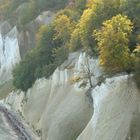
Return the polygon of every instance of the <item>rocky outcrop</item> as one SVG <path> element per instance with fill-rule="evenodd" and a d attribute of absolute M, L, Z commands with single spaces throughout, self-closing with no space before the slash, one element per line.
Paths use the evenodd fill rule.
<path fill-rule="evenodd" d="M 12 109 L 13 109 L 22 113 L 26 121 L 39 132 L 42 136 L 42 140 L 72 140 L 76 139 L 84 129 L 91 118 L 93 110 L 89 101 L 89 97 L 86 94 L 90 87 L 87 82 L 86 86 L 82 86 L 83 82 L 87 81 L 87 79 L 84 75 L 83 70 L 87 60 L 94 63 L 90 66 L 92 73 L 97 73 L 93 77 L 95 83 L 101 74 L 101 72 L 98 66 L 98 59 L 91 59 L 84 54 L 86 53 L 74 53 L 70 54 L 69 58 L 61 67 L 57 68 L 53 75 L 48 79 L 41 79 L 37 80 L 31 89 L 29 89 L 27 93 L 12 92 L 6 99 L 1 102 L 8 104 Z M 72 79 L 79 76 L 82 78 L 78 81 L 75 81 Z"/>
<path fill-rule="evenodd" d="M 11 79 L 12 79 L 12 71 L 16 64 L 19 63 L 20 59 L 21 59 L 20 54 L 18 39 L 18 32 L 15 26 L 10 32 L 3 36 L 1 32 L 0 35 L 0 85 Z"/>
<path fill-rule="evenodd" d="M 47 79 L 41 79 L 37 81 L 36 82 L 32 88 L 27 92 L 27 102 L 24 107 L 24 113 L 25 119 L 29 121 L 30 125 L 34 125 L 35 128 L 39 129 L 42 133 L 42 139 L 45 140 L 73 140 L 71 139 L 75 140 L 85 127 L 90 119 L 92 114 L 92 109 L 90 106 L 89 100 L 85 93 L 88 89 L 89 87 L 88 85 L 85 89 L 84 87 L 79 88 L 79 86 L 82 81 L 73 83 L 72 85 L 71 80 L 73 76 L 79 75 L 81 67 L 83 67 L 82 63 L 83 63 L 86 58 L 85 54 L 81 54 L 75 53 L 76 54 L 71 54 L 69 58 L 60 68 L 56 69 L 56 70 L 50 79 L 46 80 Z"/>
<path fill-rule="evenodd" d="M 49 11 L 44 11 L 46 12 L 41 13 L 36 19 L 30 22 L 26 25 L 25 26 L 23 30 L 21 31 L 20 32 L 19 37 L 20 47 L 21 57 L 24 57 L 26 53 L 36 46 L 36 33 L 37 33 L 40 26 L 43 25 L 47 25 L 51 23 L 55 16 L 55 14 L 54 13 Z"/>
<path fill-rule="evenodd" d="M 13 131 L 12 139 L 15 140 L 40 140 L 32 133 L 33 132 L 29 130 L 22 122 L 17 115 L 12 112 L 5 107 L 1 105 L 0 106 L 0 114 L 4 115 L 1 117 L 6 121 L 7 125 L 8 125 L 7 127 L 7 129 L 9 125 L 9 128 L 11 132 Z M 6 136 L 4 139 L 7 140 Z"/>
<path fill-rule="evenodd" d="M 49 11 L 45 11 L 41 13 L 35 20 L 36 23 L 40 25 L 41 24 L 46 24 L 46 25 L 50 24 L 53 20 L 55 16 L 55 14 L 53 12 Z"/>
<path fill-rule="evenodd" d="M 43 140 L 110 140 L 140 140 L 139 130 L 140 132 L 140 93 L 132 79 L 132 75 L 121 74 L 110 78 L 103 77 L 103 73 L 99 65 L 98 59 L 87 57 L 85 53 L 74 53 L 69 55 L 69 59 L 63 63 L 60 67 L 56 69 L 52 76 L 48 79 L 38 79 L 33 86 L 27 93 L 22 92 L 18 91 L 17 92 L 13 91 L 8 97 L 1 102 L 4 104 L 8 105 L 11 109 L 21 113 L 29 124 L 31 126 L 36 130 Z M 92 90 L 90 87 L 89 80 L 87 77 L 87 64 L 90 64 L 88 68 L 90 68 L 92 85 Z"/>
<path fill-rule="evenodd" d="M 125 75 L 123 76 L 119 76 L 108 79 L 100 86 L 97 86 L 94 90 L 93 88 L 92 94 L 94 102 L 94 113 L 91 120 L 88 124 L 84 131 L 82 133 L 77 139 L 78 140 L 86 140 L 84 139 L 91 140 L 139 140 L 140 138 L 140 108 L 140 93 L 132 79 L 132 76 Z"/>
<path fill-rule="evenodd" d="M 77 90 L 71 86 L 67 85 L 61 86 L 51 87 L 53 83 L 49 81 L 43 80 L 39 80 L 34 86 L 28 93 L 28 99 L 27 103 L 24 107 L 24 113 L 25 119 L 29 121 L 31 126 L 33 124 L 36 129 L 40 129 L 42 132 L 42 136 L 43 140 L 67 140 L 76 139 L 78 136 L 82 131 L 83 130 L 90 119 L 92 114 L 92 111 L 89 105 L 88 99 L 86 99 L 85 94 L 85 90 Z"/>

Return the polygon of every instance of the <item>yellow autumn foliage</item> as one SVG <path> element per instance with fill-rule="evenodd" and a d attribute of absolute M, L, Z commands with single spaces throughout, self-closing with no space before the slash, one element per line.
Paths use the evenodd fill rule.
<path fill-rule="evenodd" d="M 112 73 L 119 72 L 123 71 L 128 70 L 129 64 L 129 60 L 130 58 L 128 45 L 129 43 L 129 35 L 131 34 L 133 26 L 132 27 L 132 23 L 126 16 L 122 16 L 120 13 L 119 15 L 112 17 L 113 18 L 104 22 L 103 23 L 102 28 L 99 30 L 94 31 L 94 36 L 95 36 L 97 41 L 98 41 L 99 52 L 100 56 L 99 55 L 100 63 L 104 68 L 106 72 Z"/>

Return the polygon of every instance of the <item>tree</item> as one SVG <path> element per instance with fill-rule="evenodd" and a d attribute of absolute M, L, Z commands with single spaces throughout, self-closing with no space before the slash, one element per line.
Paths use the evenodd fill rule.
<path fill-rule="evenodd" d="M 62 47 L 63 42 L 57 39 L 53 40 L 55 32 L 54 30 L 54 26 L 49 26 L 43 25 L 39 30 L 38 34 L 37 35 L 37 46 L 30 52 L 27 55 L 17 66 L 14 70 L 13 73 L 14 80 L 13 81 L 15 87 L 24 91 L 26 91 L 32 86 L 36 79 L 43 77 L 44 77 L 48 78 L 54 71 L 57 67 L 61 65 L 67 57 L 68 55 L 67 51 L 65 47 Z"/>
<path fill-rule="evenodd" d="M 64 15 L 68 17 L 71 21 L 71 23 L 72 21 L 75 25 L 76 21 L 77 23 L 81 15 L 76 9 L 66 7 L 66 8 L 61 10 L 57 12 L 56 17 L 58 17 L 62 15 Z"/>
<path fill-rule="evenodd" d="M 31 21 L 38 15 L 38 11 L 36 3 L 33 1 L 30 2 L 25 5 L 24 6 L 22 10 L 21 9 L 21 14 L 19 18 L 18 19 L 18 23 L 20 27 L 24 27 L 25 25 Z"/>
<path fill-rule="evenodd" d="M 71 19 L 67 17 L 69 16 L 63 15 L 59 15 L 54 21 L 54 31 L 56 32 L 54 38 L 55 39 L 61 39 L 64 44 L 65 44 L 69 41 L 70 37 L 71 34 L 74 28 L 74 23 L 70 20 Z"/>
<path fill-rule="evenodd" d="M 42 70 L 45 65 L 48 65 L 54 62 L 52 61 L 54 60 L 52 55 L 52 51 L 56 46 L 54 41 L 53 43 L 53 38 L 54 32 L 52 27 L 50 26 L 46 26 L 48 27 L 42 27 L 42 28 L 39 34 L 39 39 L 37 45 L 32 51 L 28 53 L 24 59 L 20 62 L 14 70 L 13 73 L 14 80 L 13 81 L 15 87 L 24 91 L 31 87 L 37 78 L 41 78 L 43 76 L 43 72 Z"/>
<path fill-rule="evenodd" d="M 60 66 L 68 57 L 68 52 L 69 54 L 68 48 L 66 46 L 62 46 L 62 47 L 55 48 L 53 51 L 54 63 L 56 66 Z"/>
<path fill-rule="evenodd" d="M 0 3 L 0 12 L 1 10 L 0 15 L 0 19 L 3 18 L 1 19 L 6 20 L 7 18 L 11 18 L 14 11 L 18 6 L 24 2 L 28 1 L 26 0 L 1 0 Z"/>
<path fill-rule="evenodd" d="M 92 82 L 92 77 L 96 75 L 94 74 L 95 70 L 95 66 L 91 66 L 90 59 L 90 57 L 85 54 L 83 55 L 85 55 L 83 60 L 80 64 L 79 66 L 80 66 L 78 70 L 76 71 L 76 75 L 75 75 L 70 79 L 70 83 L 73 83 L 71 84 L 75 83 L 80 82 L 80 86 L 86 86 L 88 82 L 91 89 L 92 87 L 93 89 L 93 85 L 94 86 Z"/>
<path fill-rule="evenodd" d="M 43 65 L 47 65 L 51 63 L 53 63 L 54 60 L 52 56 L 53 52 L 52 51 L 53 49 L 58 47 L 61 46 L 61 41 L 56 39 L 57 40 L 53 40 L 55 32 L 54 29 L 54 27 L 50 25 L 48 26 L 44 25 L 46 26 L 42 26 L 39 31 L 38 36 L 37 51 L 38 58 L 41 66 Z"/>
<path fill-rule="evenodd" d="M 121 13 L 121 10 L 122 0 L 88 0 L 87 5 L 89 8 L 93 8 L 95 12 L 95 16 L 94 23 L 95 28 L 100 28 L 102 23 L 103 23 L 103 21 L 107 20 L 120 13 Z"/>
<path fill-rule="evenodd" d="M 137 45 L 136 49 L 134 50 L 135 56 L 135 66 L 134 75 L 134 79 L 139 89 L 140 87 L 140 45 Z"/>
<path fill-rule="evenodd" d="M 75 0 L 75 5 L 77 10 L 81 13 L 83 12 L 83 11 L 86 7 L 86 0 Z"/>
<path fill-rule="evenodd" d="M 25 56 L 27 57 L 19 63 L 16 67 L 13 72 L 13 78 L 14 76 L 13 83 L 15 87 L 24 91 L 28 91 L 26 90 L 31 87 L 35 80 L 35 75 L 34 77 L 35 70 L 37 66 L 37 63 L 35 59 L 36 57 L 35 58 L 34 53 L 31 53 Z"/>
<path fill-rule="evenodd" d="M 96 76 L 94 74 L 94 70 L 91 70 L 89 59 L 86 55 L 84 63 L 82 65 L 83 72 L 85 76 L 84 78 L 87 78 L 89 82 L 90 86 L 90 88 L 93 88 L 92 77 L 92 76 Z"/>
<path fill-rule="evenodd" d="M 137 37 L 140 33 L 140 13 L 139 15 L 140 11 L 140 1 L 138 0 L 132 0 L 134 1 L 130 0 L 127 0 L 123 2 L 122 9 L 123 13 L 129 17 L 133 23 L 134 24 L 134 28 L 130 39 L 130 49 L 133 51 L 135 48 L 137 44 L 138 43 L 140 43 L 140 39 L 139 42 L 138 42 Z"/>
<path fill-rule="evenodd" d="M 92 31 L 94 28 L 94 23 L 93 25 L 94 19 L 95 14 L 94 9 L 87 8 L 89 9 L 84 10 L 84 12 L 80 19 L 79 23 L 76 26 L 76 27 L 71 36 L 71 44 L 73 47 L 74 48 L 92 48 L 93 44 Z M 77 46 L 77 45 L 81 45 L 82 46 Z"/>
<path fill-rule="evenodd" d="M 39 9 L 42 11 L 47 10 L 45 9 L 50 10 L 57 10 L 65 7 L 65 6 L 68 2 L 68 0 L 34 0 L 37 4 Z"/>
<path fill-rule="evenodd" d="M 92 36 L 92 31 L 101 27 L 102 22 L 111 18 L 120 12 L 120 7 L 121 3 L 120 1 L 122 0 L 89 0 L 87 3 L 87 9 L 85 9 L 80 19 L 78 25 L 77 23 L 76 27 L 71 36 L 71 45 L 73 48 L 84 48 L 87 50 L 93 51 L 91 52 L 97 53 L 97 45 L 94 38 Z M 79 46 L 80 44 L 80 47 Z"/>
<path fill-rule="evenodd" d="M 102 27 L 99 31 L 95 31 L 94 34 L 95 37 L 98 42 L 99 51 L 100 57 L 99 55 L 100 63 L 104 68 L 106 72 L 111 73 L 119 72 L 123 71 L 128 70 L 129 66 L 129 58 L 130 60 L 128 44 L 129 44 L 129 37 L 132 31 L 132 22 L 125 16 L 123 16 L 119 14 L 120 15 L 115 16 L 110 20 L 103 22 L 103 26 Z"/>

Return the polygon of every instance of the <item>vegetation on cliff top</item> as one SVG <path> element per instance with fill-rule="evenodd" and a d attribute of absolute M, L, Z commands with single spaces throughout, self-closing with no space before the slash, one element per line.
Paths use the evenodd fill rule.
<path fill-rule="evenodd" d="M 140 17 L 139 19 L 140 4 L 139 0 L 135 0 L 133 3 L 132 0 L 122 1 L 124 0 L 87 0 L 74 0 L 69 3 L 69 5 L 57 12 L 56 17 L 51 25 L 46 26 L 42 26 L 37 34 L 37 44 L 35 48 L 27 55 L 15 69 L 13 73 L 14 77 L 14 85 L 18 88 L 25 90 L 32 86 L 32 85 L 36 79 L 44 76 L 48 77 L 52 74 L 56 67 L 61 65 L 67 57 L 68 51 L 80 49 L 87 51 L 91 55 L 99 55 L 100 63 L 104 69 L 106 73 L 113 74 L 120 72 L 135 72 L 135 80 L 137 81 L 137 85 L 140 86 L 139 81 L 140 77 L 139 70 L 139 62 L 140 56 L 133 52 L 139 44 L 140 42 Z M 42 0 L 41 4 L 43 10 L 46 9 L 49 4 L 44 4 L 45 0 Z M 59 7 L 64 6 L 63 5 L 66 1 Z M 30 15 L 31 17 L 35 17 Z"/>

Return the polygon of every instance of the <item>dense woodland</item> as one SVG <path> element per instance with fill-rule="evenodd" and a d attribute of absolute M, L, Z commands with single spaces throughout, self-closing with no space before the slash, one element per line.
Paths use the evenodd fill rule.
<path fill-rule="evenodd" d="M 14 80 L 14 86 L 25 91 L 32 86 L 36 79 L 39 78 L 44 77 L 48 78 L 52 74 L 56 68 L 62 64 L 67 58 L 69 52 L 78 51 L 76 50 L 86 51 L 89 55 L 94 56 L 96 55 L 99 56 L 100 64 L 104 69 L 105 73 L 109 74 L 114 74 L 122 72 L 134 73 L 134 78 L 139 88 L 140 86 L 140 0 L 75 0 L 71 1 L 65 0 L 26 0 L 26 4 L 24 0 L 0 0 L 0 8 L 1 12 L 0 19 L 3 20 L 9 19 L 15 15 L 16 13 L 15 9 L 22 4 L 22 8 L 18 8 L 21 12 L 20 16 L 16 18 L 16 23 L 18 27 L 23 28 L 26 24 L 34 19 L 38 15 L 43 11 L 48 10 L 52 10 L 56 12 L 55 20 L 49 25 L 42 25 L 38 31 L 36 37 L 36 45 L 33 50 L 31 50 L 15 69 L 13 72 Z"/>

